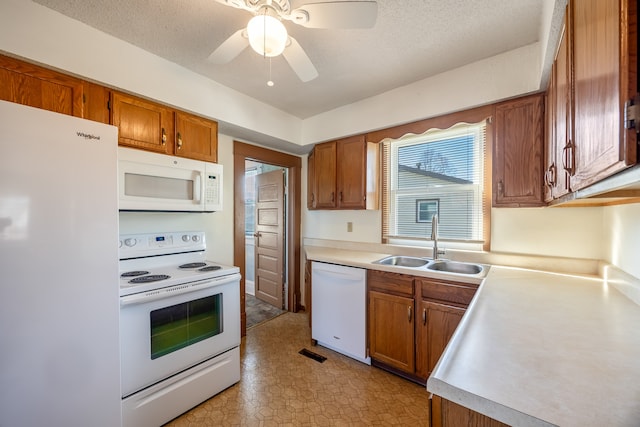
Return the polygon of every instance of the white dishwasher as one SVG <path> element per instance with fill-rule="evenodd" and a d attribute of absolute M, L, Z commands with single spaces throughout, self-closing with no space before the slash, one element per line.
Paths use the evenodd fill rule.
<path fill-rule="evenodd" d="M 366 269 L 343 266 L 313 261 L 312 266 L 312 297 L 311 302 L 312 324 L 311 338 L 316 340 L 318 344 L 370 365 L 370 359 L 366 353 Z"/>

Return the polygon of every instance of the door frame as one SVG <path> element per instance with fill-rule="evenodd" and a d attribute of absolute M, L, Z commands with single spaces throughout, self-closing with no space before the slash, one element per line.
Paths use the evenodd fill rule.
<path fill-rule="evenodd" d="M 234 170 L 234 265 L 238 266 L 242 277 L 240 283 L 241 335 L 246 336 L 245 286 L 245 259 L 246 255 L 245 246 L 245 199 L 244 195 L 245 177 L 245 161 L 250 160 L 282 167 L 288 169 L 287 187 L 285 194 L 287 198 L 286 214 L 286 231 L 287 261 L 286 278 L 288 285 L 287 300 L 288 311 L 296 312 L 302 309 L 301 298 L 300 264 L 301 202 L 301 185 L 302 161 L 299 157 L 234 140 L 233 144 Z"/>

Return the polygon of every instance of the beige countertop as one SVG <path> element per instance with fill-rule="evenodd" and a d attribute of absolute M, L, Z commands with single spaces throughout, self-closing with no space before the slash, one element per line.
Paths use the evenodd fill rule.
<path fill-rule="evenodd" d="M 604 276 L 561 274 L 507 267 L 492 266 L 427 384 L 428 391 L 510 425 L 523 426 L 640 426 L 640 305 L 618 290 L 629 290 L 613 277 Z M 365 268 L 436 277 L 433 272 L 423 273 L 415 270 L 370 263 L 390 254 L 355 250 L 320 247 L 304 247 L 308 259 Z M 459 281 L 448 273 L 443 278 Z"/>
<path fill-rule="evenodd" d="M 469 275 L 450 273 L 443 273 L 422 268 L 415 268 L 375 264 L 372 263 L 390 255 L 389 253 L 381 253 L 365 251 L 324 247 L 311 247 L 307 246 L 305 249 L 307 259 L 314 261 L 318 261 L 362 268 L 379 270 L 425 277 L 436 278 L 465 283 L 480 284 L 486 274 L 486 270 L 483 274 L 473 275 Z M 482 265 L 488 269 L 489 266 Z"/>
<path fill-rule="evenodd" d="M 508 424 L 518 426 L 640 426 L 640 307 L 603 279 L 556 274 L 511 268 L 493 267 L 465 315 L 427 384 L 427 389 L 435 394 Z"/>

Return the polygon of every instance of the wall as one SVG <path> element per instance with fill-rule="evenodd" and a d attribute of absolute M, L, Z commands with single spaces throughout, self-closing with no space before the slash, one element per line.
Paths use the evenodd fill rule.
<path fill-rule="evenodd" d="M 492 209 L 491 252 L 501 252 L 595 259 L 602 259 L 604 255 L 602 222 L 603 214 L 602 208 L 597 207 L 587 208 L 549 208 L 507 209 Z"/>
<path fill-rule="evenodd" d="M 303 127 L 303 141 L 325 141 L 340 136 L 351 135 L 394 126 L 494 102 L 495 101 L 538 90 L 540 83 L 540 51 L 537 43 L 458 68 L 376 96 L 323 113 L 305 120 Z"/>
<path fill-rule="evenodd" d="M 602 245 L 605 249 L 605 253 L 602 258 L 637 278 L 640 278 L 640 265 L 638 257 L 640 253 L 640 204 L 630 204 L 603 208 L 603 236 Z"/>

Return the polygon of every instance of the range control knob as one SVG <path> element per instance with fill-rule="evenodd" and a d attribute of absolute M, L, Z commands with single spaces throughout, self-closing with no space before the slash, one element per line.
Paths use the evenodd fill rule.
<path fill-rule="evenodd" d="M 126 240 L 125 238 L 124 244 L 129 247 L 132 247 L 137 243 L 135 238 L 127 238 Z"/>
<path fill-rule="evenodd" d="M 183 234 L 182 239 L 184 242 L 188 242 L 190 240 L 190 236 L 188 235 L 184 235 Z"/>
<path fill-rule="evenodd" d="M 200 239 L 201 238 L 197 235 L 193 235 L 192 238 L 192 239 L 194 242 L 198 242 Z"/>

